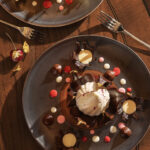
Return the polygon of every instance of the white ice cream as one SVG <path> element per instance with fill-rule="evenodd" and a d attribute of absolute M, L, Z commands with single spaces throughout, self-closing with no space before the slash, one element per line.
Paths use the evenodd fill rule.
<path fill-rule="evenodd" d="M 110 97 L 109 93 L 107 89 L 98 89 L 97 84 L 94 82 L 87 82 L 86 84 L 81 86 L 81 89 L 78 90 L 76 98 L 76 104 L 80 111 L 84 113 L 86 115 L 93 116 L 97 116 L 104 112 L 108 107 L 109 105 Z"/>

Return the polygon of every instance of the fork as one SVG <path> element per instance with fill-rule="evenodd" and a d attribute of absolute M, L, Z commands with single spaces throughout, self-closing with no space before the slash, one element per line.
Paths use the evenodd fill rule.
<path fill-rule="evenodd" d="M 107 14 L 105 12 L 101 11 L 99 15 L 97 15 L 97 19 L 106 27 L 110 30 L 116 33 L 122 32 L 123 33 L 129 36 L 135 40 L 142 44 L 146 47 L 150 49 L 150 45 L 143 41 L 138 38 L 129 32 L 125 29 L 124 28 L 122 24 L 118 21 Z"/>
<path fill-rule="evenodd" d="M 2 20 L 0 20 L 0 23 L 2 23 L 16 29 L 25 37 L 31 40 L 37 39 L 36 38 L 37 36 L 39 40 L 42 40 L 44 38 L 44 34 L 30 27 L 20 27 L 15 25 Z"/>

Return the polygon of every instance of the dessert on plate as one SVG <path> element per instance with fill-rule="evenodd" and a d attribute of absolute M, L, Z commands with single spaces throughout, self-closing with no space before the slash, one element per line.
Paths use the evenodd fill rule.
<path fill-rule="evenodd" d="M 58 130 L 58 135 L 53 136 L 55 143 L 54 149 L 88 149 L 86 146 L 90 143 L 95 143 L 103 142 L 107 144 L 111 142 L 111 137 L 115 134 L 120 134 L 124 137 L 128 137 L 132 136 L 132 131 L 127 123 L 130 118 L 138 119 L 137 111 L 141 111 L 142 107 L 143 99 L 134 96 L 131 87 L 124 88 L 124 85 L 127 85 L 127 81 L 124 77 L 119 80 L 121 87 L 117 87 L 116 80 L 121 73 L 121 69 L 117 66 L 110 70 L 110 64 L 105 62 L 105 58 L 101 56 L 97 59 L 94 55 L 94 49 L 88 45 L 87 41 L 80 42 L 76 41 L 77 48 L 73 52 L 71 65 L 67 65 L 63 67 L 66 64 L 54 64 L 51 70 L 52 77 L 54 74 L 56 78 L 56 84 L 61 85 L 59 89 L 51 89 L 49 94 L 51 99 L 55 99 L 58 98 L 58 105 L 51 107 L 49 112 L 44 115 L 42 119 L 43 124 L 48 128 L 50 132 L 57 128 Z M 103 64 L 105 71 L 103 72 L 92 67 L 92 63 L 98 63 Z M 101 135 L 103 127 L 107 128 L 105 134 Z"/>

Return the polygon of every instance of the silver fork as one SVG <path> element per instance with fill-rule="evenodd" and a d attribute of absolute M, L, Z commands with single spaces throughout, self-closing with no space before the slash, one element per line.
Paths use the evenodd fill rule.
<path fill-rule="evenodd" d="M 0 20 L 0 23 L 2 23 L 16 29 L 25 37 L 31 40 L 34 40 L 36 37 L 38 40 L 42 40 L 44 38 L 44 34 L 30 27 L 20 27 L 15 25 L 2 20 Z"/>
<path fill-rule="evenodd" d="M 116 33 L 122 32 L 123 33 L 129 36 L 145 46 L 146 47 L 150 49 L 150 45 L 143 41 L 138 38 L 129 32 L 125 29 L 124 28 L 122 24 L 104 12 L 102 11 L 101 10 L 100 14 L 97 15 L 97 19 L 105 26 L 110 30 Z"/>

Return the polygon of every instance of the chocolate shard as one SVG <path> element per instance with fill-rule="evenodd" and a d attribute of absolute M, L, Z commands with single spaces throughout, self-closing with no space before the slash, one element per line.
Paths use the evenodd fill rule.
<path fill-rule="evenodd" d="M 99 78 L 99 82 L 101 85 L 105 85 L 106 83 L 110 83 L 106 81 L 103 76 L 100 76 Z M 107 86 L 107 85 L 106 84 L 106 86 Z"/>
<path fill-rule="evenodd" d="M 85 74 L 80 80 L 82 85 L 83 84 L 84 84 L 88 82 L 93 82 L 95 80 L 93 76 L 90 74 Z"/>

